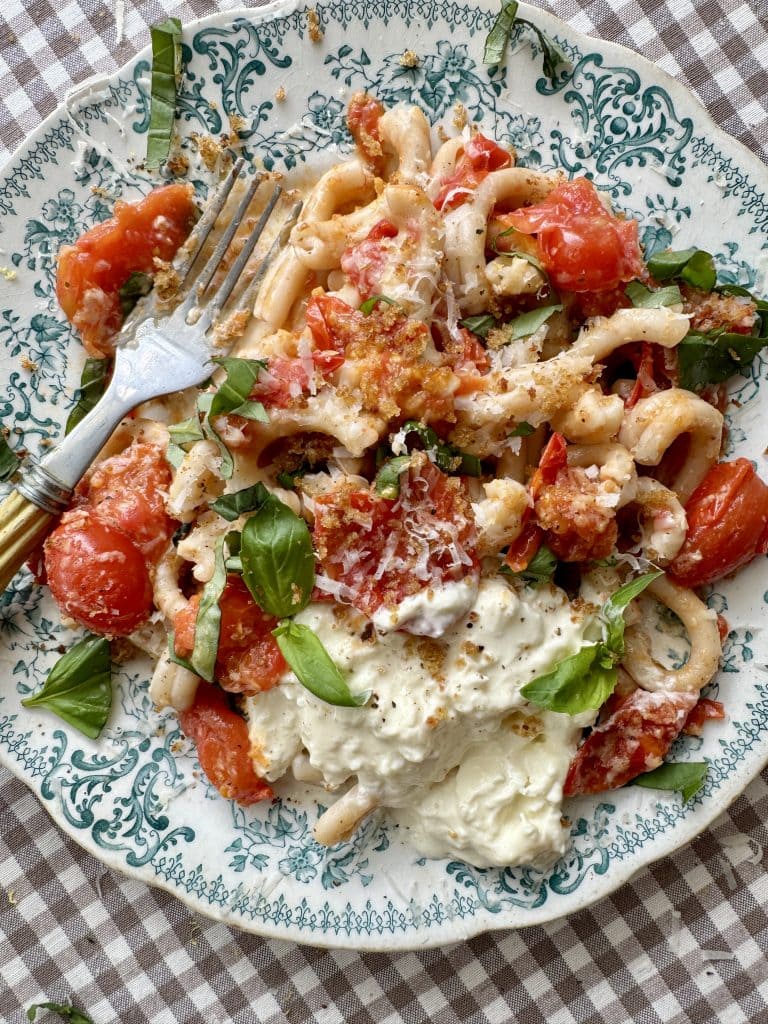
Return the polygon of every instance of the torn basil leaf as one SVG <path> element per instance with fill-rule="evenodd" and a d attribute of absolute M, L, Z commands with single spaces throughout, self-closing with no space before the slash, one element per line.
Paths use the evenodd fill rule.
<path fill-rule="evenodd" d="M 700 762 L 666 762 L 654 770 L 637 776 L 630 784 L 646 788 L 675 791 L 680 793 L 684 801 L 691 799 L 703 785 L 706 777 L 709 765 L 707 761 Z"/>
<path fill-rule="evenodd" d="M 520 422 L 508 436 L 509 438 L 522 437 L 526 437 L 532 435 L 537 428 L 525 421 Z"/>
<path fill-rule="evenodd" d="M 106 638 L 91 635 L 79 641 L 56 662 L 40 691 L 20 702 L 26 707 L 42 707 L 52 712 L 91 739 L 98 737 L 108 718 L 112 699 L 110 647 Z"/>
<path fill-rule="evenodd" d="M 537 585 L 551 581 L 553 575 L 557 566 L 557 558 L 546 545 L 542 545 L 535 554 L 525 569 L 510 573 L 510 575 L 532 584 Z"/>
<path fill-rule="evenodd" d="M 0 482 L 9 480 L 17 471 L 21 463 L 21 461 L 7 442 L 6 438 L 0 431 Z"/>
<path fill-rule="evenodd" d="M 219 365 L 225 369 L 227 375 L 213 396 L 209 412 L 209 417 L 227 414 L 238 415 L 244 418 L 262 422 L 268 422 L 268 417 L 262 403 L 249 398 L 251 390 L 257 381 L 260 373 L 268 365 L 262 360 L 258 360 L 230 357 L 213 359 Z"/>
<path fill-rule="evenodd" d="M 225 552 L 226 537 L 222 536 L 217 542 L 214 551 L 214 571 L 212 577 L 205 585 L 202 592 L 195 621 L 194 647 L 188 661 L 193 672 L 209 682 L 213 682 L 215 677 L 215 666 L 218 650 L 221 620 L 221 609 L 219 603 L 226 584 L 227 574 Z"/>
<path fill-rule="evenodd" d="M 282 487 L 286 489 L 295 489 L 297 479 L 312 471 L 312 466 L 307 462 L 303 462 L 298 468 L 290 471 L 286 470 L 277 473 L 276 478 L 276 482 Z"/>
<path fill-rule="evenodd" d="M 150 275 L 143 272 L 134 271 L 119 289 L 118 293 L 123 319 L 133 310 L 140 298 L 149 294 L 153 287 L 153 279 Z"/>
<path fill-rule="evenodd" d="M 706 334 L 690 331 L 677 347 L 679 386 L 688 390 L 697 391 L 710 385 L 722 382 L 734 375 L 743 372 L 753 361 L 758 352 L 768 344 L 768 338 L 761 335 L 748 335 L 732 332 Z"/>
<path fill-rule="evenodd" d="M 112 366 L 112 360 L 105 358 L 87 358 L 81 374 L 80 385 L 75 397 L 75 405 L 70 412 L 65 425 L 65 434 L 69 434 L 74 428 L 96 405 L 106 389 Z"/>
<path fill-rule="evenodd" d="M 638 596 L 652 583 L 664 574 L 660 569 L 643 575 L 632 580 L 620 588 L 603 604 L 600 615 L 605 627 L 604 631 L 603 644 L 609 653 L 614 664 L 618 663 L 624 655 L 624 643 L 625 623 L 624 614 L 629 603 Z"/>
<path fill-rule="evenodd" d="M 233 493 L 223 495 L 210 504 L 210 508 L 229 522 L 236 520 L 242 514 L 258 510 L 269 497 L 270 493 L 262 483 L 258 482 L 253 485 Z"/>
<path fill-rule="evenodd" d="M 552 671 L 535 679 L 521 688 L 520 693 L 527 700 L 548 710 L 574 715 L 587 710 L 597 710 L 614 691 L 617 679 L 617 669 L 605 668 L 599 661 L 601 644 L 583 647 L 577 652 L 559 662 Z"/>
<path fill-rule="evenodd" d="M 407 440 L 408 434 L 416 434 L 420 440 L 424 450 L 435 464 L 444 472 L 472 476 L 482 476 L 482 466 L 481 461 L 477 456 L 462 451 L 449 443 L 441 441 L 433 429 L 413 419 L 404 424 L 402 431 L 406 438 L 406 447 L 411 450 Z"/>
<path fill-rule="evenodd" d="M 68 1005 L 51 1002 L 44 1002 L 31 1005 L 26 1012 L 26 1016 L 29 1021 L 35 1021 L 38 1010 L 49 1011 L 58 1014 L 59 1017 L 70 1024 L 93 1024 L 92 1019 L 81 1012 L 70 1004 Z"/>
<path fill-rule="evenodd" d="M 463 319 L 460 321 L 460 325 L 485 340 L 488 336 L 489 332 L 498 326 L 498 322 L 495 317 L 489 314 L 483 314 Z"/>
<path fill-rule="evenodd" d="M 335 706 L 359 707 L 367 701 L 369 694 L 352 694 L 344 676 L 314 632 L 304 625 L 286 618 L 272 633 L 284 658 L 302 685 L 322 701 Z"/>
<path fill-rule="evenodd" d="M 167 161 L 172 139 L 175 115 L 177 86 L 181 75 L 181 45 L 182 27 L 179 18 L 169 17 L 164 21 L 150 28 L 152 47 L 152 62 L 150 112 L 150 121 L 147 139 L 147 150 L 146 165 L 151 168 L 159 167 Z"/>
<path fill-rule="evenodd" d="M 362 303 L 359 308 L 360 312 L 362 312 L 364 316 L 369 316 L 373 311 L 377 304 L 382 303 L 394 306 L 397 305 L 396 301 L 385 295 L 381 294 L 377 294 L 369 298 Z"/>
<path fill-rule="evenodd" d="M 486 40 L 482 62 L 487 65 L 498 65 L 502 61 L 508 40 L 515 24 L 523 25 L 534 33 L 542 50 L 544 75 L 554 82 L 557 76 L 557 70 L 560 65 L 569 63 L 566 57 L 553 41 L 531 22 L 526 19 L 516 18 L 519 4 L 513 0 L 502 0 L 501 9 Z"/>
<path fill-rule="evenodd" d="M 676 278 L 704 291 L 712 291 L 716 282 L 716 272 L 712 255 L 695 247 L 680 251 L 668 250 L 655 254 L 647 263 L 649 273 L 659 282 Z"/>
<path fill-rule="evenodd" d="M 240 553 L 243 579 L 255 600 L 263 610 L 280 619 L 296 614 L 309 603 L 315 579 L 315 563 L 310 534 L 306 522 L 271 493 L 253 516 L 247 520 L 242 532 Z"/>
<path fill-rule="evenodd" d="M 400 476 L 407 469 L 411 462 L 411 455 L 406 455 L 393 458 L 382 465 L 375 478 L 375 488 L 377 495 L 388 500 L 396 500 L 400 494 Z"/>
<path fill-rule="evenodd" d="M 626 294 L 635 307 L 644 308 L 656 308 L 678 304 L 682 304 L 683 299 L 678 286 L 674 285 L 654 290 L 647 288 L 642 282 L 634 280 L 628 283 L 625 289 Z"/>
<path fill-rule="evenodd" d="M 507 333 L 506 342 L 516 341 L 531 336 L 555 313 L 564 309 L 560 303 L 535 309 L 520 315 L 506 325 Z"/>
<path fill-rule="evenodd" d="M 176 469 L 180 467 L 185 454 L 194 443 L 203 439 L 205 435 L 200 423 L 199 418 L 195 416 L 179 423 L 169 426 L 168 431 L 170 440 L 166 450 L 167 461 Z"/>

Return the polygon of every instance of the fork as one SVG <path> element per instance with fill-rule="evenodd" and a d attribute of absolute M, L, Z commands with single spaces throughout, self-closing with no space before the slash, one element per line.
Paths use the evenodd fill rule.
<path fill-rule="evenodd" d="M 164 317 L 154 292 L 139 301 L 118 334 L 112 380 L 95 408 L 39 462 L 29 461 L 17 486 L 0 505 L 0 593 L 5 589 L 25 560 L 49 532 L 59 515 L 68 507 L 74 489 L 121 419 L 142 402 L 203 383 L 215 368 L 207 334 L 229 300 L 282 192 L 276 185 L 250 236 L 208 303 L 201 303 L 264 176 L 253 174 L 233 216 L 201 270 L 192 274 L 197 260 L 246 162 L 242 157 L 235 162 L 172 265 L 186 294 L 170 315 Z M 296 203 L 263 260 L 231 312 L 235 314 L 251 310 L 262 282 L 276 253 L 285 245 L 303 204 Z"/>

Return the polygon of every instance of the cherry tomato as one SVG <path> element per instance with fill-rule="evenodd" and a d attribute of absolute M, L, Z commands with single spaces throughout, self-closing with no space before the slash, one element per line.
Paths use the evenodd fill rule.
<path fill-rule="evenodd" d="M 684 586 L 694 587 L 713 582 L 733 572 L 768 550 L 768 486 L 757 475 L 748 459 L 740 458 L 734 461 L 715 464 L 691 496 L 685 508 L 688 524 L 687 539 L 667 570 L 674 580 Z"/>
<path fill-rule="evenodd" d="M 262 371 L 251 392 L 250 397 L 262 401 L 264 405 L 285 408 L 309 391 L 310 377 L 304 360 L 294 357 L 274 356 L 269 359 L 266 372 Z M 313 351 L 310 356 L 314 369 L 324 376 L 328 375 L 344 364 L 344 354 L 331 350 Z"/>
<path fill-rule="evenodd" d="M 555 286 L 575 292 L 601 292 L 638 277 L 645 270 L 638 243 L 638 226 L 636 220 L 622 220 L 605 209 L 593 184 L 585 177 L 558 186 L 541 203 L 503 215 L 503 221 L 523 233 L 536 235 L 544 264 Z"/>
<path fill-rule="evenodd" d="M 164 501 L 172 480 L 171 470 L 159 446 L 146 443 L 134 443 L 123 452 L 99 462 L 90 475 L 78 488 L 76 500 L 85 499 L 101 522 L 121 528 L 130 537 L 149 561 L 156 561 L 165 549 L 177 523 L 166 514 Z"/>
<path fill-rule="evenodd" d="M 684 725 L 689 714 L 697 701 L 697 695 L 685 693 L 652 693 L 637 689 L 616 703 L 616 710 L 604 721 L 593 729 L 572 760 L 564 783 L 564 796 L 569 796 L 598 793 L 623 786 L 639 775 L 657 768 Z"/>
<path fill-rule="evenodd" d="M 510 152 L 504 149 L 495 142 L 478 133 L 472 137 L 465 147 L 455 166 L 454 173 L 441 182 L 441 189 L 433 205 L 440 211 L 454 209 L 467 201 L 472 193 L 491 171 L 502 169 L 511 165 L 512 159 Z"/>
<path fill-rule="evenodd" d="M 725 716 L 725 710 L 722 702 L 704 698 L 700 698 L 687 717 L 683 730 L 686 735 L 701 736 L 705 722 L 709 720 L 723 720 Z"/>
<path fill-rule="evenodd" d="M 109 635 L 128 635 L 150 616 L 153 605 L 152 587 L 144 556 L 130 538 L 120 529 L 102 522 L 86 509 L 76 509 L 64 514 L 61 523 L 45 541 L 45 564 L 49 587 L 63 613 L 94 632 Z"/>
<path fill-rule="evenodd" d="M 347 115 L 347 125 L 359 152 L 377 171 L 381 171 L 383 159 L 379 122 L 384 113 L 384 106 L 365 92 L 358 92 L 353 95 L 349 104 Z"/>
<path fill-rule="evenodd" d="M 345 332 L 341 329 L 346 325 L 350 331 L 363 320 L 363 315 L 347 303 L 335 296 L 329 295 L 318 289 L 311 294 L 306 311 L 306 321 L 318 349 L 326 350 L 333 349 L 343 351 L 345 344 Z"/>
<path fill-rule="evenodd" d="M 83 234 L 74 245 L 64 246 L 59 253 L 56 288 L 58 301 L 67 317 L 79 331 L 87 351 L 94 356 L 111 354 L 113 348 L 111 339 L 121 326 L 123 318 L 118 291 L 134 272 L 154 274 L 156 258 L 166 261 L 171 259 L 190 232 L 197 214 L 191 185 L 173 184 L 155 189 L 139 202 L 116 202 L 113 216 Z"/>
<path fill-rule="evenodd" d="M 269 784 L 256 773 L 250 751 L 250 743 L 246 721 L 230 708 L 225 695 L 216 687 L 201 681 L 192 708 L 178 715 L 183 733 L 195 742 L 201 767 L 209 780 L 224 797 L 247 806 L 264 799 L 271 799 L 274 795 Z"/>
<path fill-rule="evenodd" d="M 215 669 L 216 680 L 223 689 L 236 693 L 255 693 L 272 688 L 288 668 L 271 632 L 277 625 L 277 619 L 263 612 L 255 602 L 240 577 L 232 575 L 228 579 L 219 603 L 221 614 L 220 636 Z M 185 607 L 174 617 L 175 650 L 179 656 L 188 657 L 194 648 L 195 622 L 200 599 L 198 595 L 194 595 Z"/>
<path fill-rule="evenodd" d="M 460 479 L 447 477 L 425 457 L 419 457 L 400 477 L 400 497 L 394 501 L 378 497 L 373 488 L 365 490 L 345 486 L 315 498 L 314 541 L 323 573 L 348 588 L 349 600 L 357 609 L 371 617 L 382 604 L 395 605 L 408 595 L 444 581 L 468 578 L 479 573 L 479 562 L 476 552 L 476 531 L 467 493 Z"/>
<path fill-rule="evenodd" d="M 530 513 L 530 509 L 526 509 L 523 518 L 524 524 L 521 533 L 510 545 L 504 559 L 505 564 L 514 572 L 520 572 L 526 569 L 542 544 L 543 533 L 540 527 L 529 518 L 525 513 Z"/>
<path fill-rule="evenodd" d="M 341 269 L 357 290 L 362 298 L 366 299 L 381 291 L 381 283 L 382 275 L 392 253 L 392 249 L 383 244 L 383 240 L 397 237 L 398 229 L 388 221 L 382 220 L 373 227 L 365 239 L 345 249 L 340 260 Z"/>

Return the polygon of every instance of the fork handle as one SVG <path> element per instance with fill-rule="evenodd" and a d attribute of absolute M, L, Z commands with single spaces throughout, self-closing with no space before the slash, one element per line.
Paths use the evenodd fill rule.
<path fill-rule="evenodd" d="M 49 531 L 55 519 L 54 515 L 35 504 L 17 490 L 13 490 L 0 504 L 0 593 L 4 590 L 25 560 L 43 539 Z"/>

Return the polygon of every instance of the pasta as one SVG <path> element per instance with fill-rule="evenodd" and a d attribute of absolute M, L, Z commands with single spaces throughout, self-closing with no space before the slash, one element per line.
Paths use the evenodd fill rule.
<path fill-rule="evenodd" d="M 353 97 L 348 117 L 357 152 L 323 173 L 309 191 L 288 245 L 268 271 L 250 323 L 242 328 L 211 385 L 147 405 L 118 430 L 45 548 L 49 583 L 68 615 L 98 633 L 126 635 L 158 660 L 149 691 L 157 707 L 174 707 L 211 780 L 224 795 L 245 803 L 268 797 L 289 775 L 336 795 L 314 829 L 319 844 L 341 842 L 370 814 L 386 808 L 425 854 L 462 856 L 476 864 L 549 863 L 566 849 L 562 799 L 621 785 L 659 765 L 718 668 L 719 623 L 695 589 L 740 566 L 767 547 L 768 488 L 740 463 L 720 463 L 724 421 L 718 388 L 696 393 L 682 382 L 677 357 L 697 316 L 702 296 L 683 281 L 662 293 L 637 244 L 637 225 L 618 214 L 590 182 L 515 166 L 515 154 L 471 128 L 433 148 L 428 121 L 416 107 L 384 108 L 363 94 Z M 87 591 L 75 602 L 67 557 L 93 520 L 125 535 L 142 550 L 148 590 L 113 622 Z M 711 537 L 721 529 L 705 503 L 727 484 L 736 502 L 749 490 L 749 527 L 711 551 Z M 692 650 L 685 664 L 672 670 L 653 659 L 650 632 L 672 613 L 684 626 Z M 748 297 L 722 326 L 746 334 L 758 324 L 757 306 Z M 217 413 L 211 403 L 225 389 L 239 399 Z M 705 290 L 709 313 L 726 299 L 713 286 Z M 97 575 L 109 584 L 110 553 L 103 552 Z"/>

